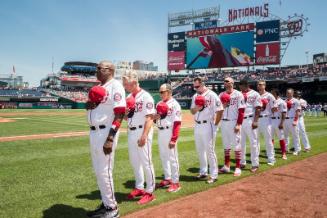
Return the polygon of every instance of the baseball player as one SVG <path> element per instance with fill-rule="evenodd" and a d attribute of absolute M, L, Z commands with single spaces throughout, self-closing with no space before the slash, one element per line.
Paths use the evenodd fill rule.
<path fill-rule="evenodd" d="M 200 77 L 196 77 L 193 82 L 193 86 L 197 93 L 192 97 L 191 112 L 194 116 L 195 123 L 194 132 L 195 142 L 198 155 L 200 163 L 200 168 L 198 176 L 195 178 L 200 179 L 207 179 L 207 183 L 212 183 L 217 181 L 218 175 L 218 164 L 217 157 L 215 151 L 215 145 L 216 133 L 222 114 L 223 110 L 222 105 L 216 93 L 215 93 L 206 87 L 203 81 Z M 207 178 L 208 168 L 208 162 L 209 166 L 210 177 Z"/>
<path fill-rule="evenodd" d="M 305 152 L 309 152 L 311 150 L 311 146 L 309 142 L 307 134 L 305 129 L 304 118 L 304 111 L 307 107 L 307 102 L 302 98 L 301 97 L 301 93 L 302 92 L 298 91 L 294 93 L 297 100 L 299 100 L 301 108 L 301 112 L 300 110 L 298 125 L 299 129 L 299 133 L 301 137 L 302 143 L 303 143 Z"/>
<path fill-rule="evenodd" d="M 146 204 L 156 199 L 153 193 L 155 186 L 155 179 L 154 170 L 152 162 L 152 148 L 153 128 L 152 126 L 154 113 L 155 115 L 154 101 L 151 95 L 147 92 L 139 87 L 137 72 L 127 70 L 122 79 L 125 90 L 129 92 L 128 98 L 135 98 L 135 109 L 133 113 L 128 113 L 128 148 L 130 161 L 134 170 L 135 180 L 135 187 L 128 196 L 128 199 L 134 199 L 137 197 L 141 197 L 137 204 Z M 144 189 L 144 173 L 146 180 L 146 189 Z"/>
<path fill-rule="evenodd" d="M 266 154 L 268 158 L 267 164 L 273 166 L 275 163 L 275 157 L 274 146 L 272 142 L 272 132 L 271 121 L 270 117 L 273 110 L 276 111 L 275 98 L 273 95 L 265 90 L 266 86 L 266 82 L 263 80 L 259 80 L 257 86 L 257 88 L 261 97 L 262 105 L 261 112 L 259 116 L 259 125 L 258 123 L 259 130 L 259 134 L 258 139 L 260 135 L 260 133 L 263 134 L 265 142 L 266 148 Z M 260 151 L 260 147 L 259 145 L 259 149 Z"/>
<path fill-rule="evenodd" d="M 179 181 L 179 167 L 177 147 L 177 141 L 179 134 L 181 123 L 181 107 L 179 103 L 172 97 L 172 90 L 171 85 L 167 84 L 162 84 L 159 90 L 161 99 L 161 101 L 157 103 L 156 109 L 157 113 L 155 117 L 158 130 L 158 140 L 160 155 L 161 160 L 164 173 L 164 180 L 160 181 L 159 188 L 168 187 L 167 192 L 175 192 L 179 191 L 181 187 Z"/>
<path fill-rule="evenodd" d="M 232 146 L 234 146 L 236 167 L 235 166 L 234 176 L 240 176 L 241 174 L 240 161 L 241 163 L 241 146 L 240 142 L 241 138 L 241 127 L 244 117 L 245 106 L 243 94 L 233 88 L 234 82 L 232 78 L 228 77 L 224 79 L 224 86 L 227 91 L 220 93 L 219 97 L 222 103 L 224 108 L 221 127 L 223 144 L 224 146 L 225 159 L 225 163 L 223 167 L 218 171 L 222 173 L 226 173 L 230 172 L 230 151 Z"/>
<path fill-rule="evenodd" d="M 260 153 L 258 145 L 258 122 L 260 111 L 262 105 L 261 100 L 259 93 L 251 89 L 250 88 L 247 80 L 240 80 L 239 87 L 242 92 L 246 106 L 245 108 L 244 117 L 241 130 L 241 145 L 242 149 L 241 168 L 245 168 L 246 162 L 246 138 L 248 137 L 250 142 L 251 154 L 251 163 L 252 165 L 251 172 L 257 172 L 259 165 L 259 153 Z"/>
<path fill-rule="evenodd" d="M 294 90 L 290 88 L 291 89 L 287 89 L 286 93 L 287 99 L 286 98 L 287 109 L 286 118 L 284 128 L 285 137 L 286 141 L 286 145 L 289 146 L 289 141 L 288 137 L 290 132 L 292 134 L 294 150 L 293 155 L 298 155 L 301 150 L 301 148 L 299 140 L 299 132 L 298 121 L 300 113 L 301 107 L 300 102 L 296 99 L 293 97 L 294 93 Z"/>
<path fill-rule="evenodd" d="M 283 127 L 284 129 L 284 123 L 286 115 L 287 109 L 286 103 L 280 98 L 280 94 L 279 90 L 275 89 L 273 89 L 271 93 L 275 97 L 276 101 L 276 103 L 275 101 L 277 111 L 272 111 L 271 117 L 272 129 L 272 137 L 273 139 L 275 134 L 276 134 L 279 140 L 281 152 L 282 152 L 282 159 L 286 160 L 287 159 L 286 152 L 287 152 L 286 147 L 285 137 Z"/>
<path fill-rule="evenodd" d="M 119 217 L 119 213 L 116 200 L 114 194 L 113 173 L 114 157 L 119 135 L 119 128 L 125 112 L 126 103 L 125 102 L 125 92 L 123 87 L 120 82 L 114 79 L 115 66 L 111 62 L 103 61 L 97 65 L 97 78 L 101 83 L 100 85 L 92 88 L 89 93 L 89 100 L 87 103 L 88 115 L 88 122 L 90 126 L 90 142 L 92 163 L 96 176 L 101 195 L 102 203 L 96 210 L 88 212 L 87 215 L 91 217 Z"/>

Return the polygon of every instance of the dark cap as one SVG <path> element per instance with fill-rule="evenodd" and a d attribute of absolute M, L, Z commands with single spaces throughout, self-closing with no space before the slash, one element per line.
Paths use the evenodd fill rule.
<path fill-rule="evenodd" d="M 242 79 L 239 84 L 239 85 L 248 86 L 248 81 L 244 79 Z"/>

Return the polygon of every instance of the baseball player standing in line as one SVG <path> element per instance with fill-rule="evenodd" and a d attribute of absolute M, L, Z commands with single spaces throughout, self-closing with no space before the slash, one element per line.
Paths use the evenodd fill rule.
<path fill-rule="evenodd" d="M 279 90 L 273 88 L 272 93 L 274 97 L 275 97 L 276 101 L 277 110 L 272 112 L 271 118 L 272 126 L 272 138 L 274 138 L 275 132 L 279 140 L 281 152 L 282 152 L 282 159 L 286 160 L 287 159 L 286 152 L 287 152 L 286 147 L 285 137 L 283 127 L 284 129 L 284 123 L 286 115 L 287 109 L 286 103 L 280 98 L 280 94 Z"/>
<path fill-rule="evenodd" d="M 158 140 L 160 155 L 161 160 L 164 173 L 164 180 L 161 181 L 158 187 L 162 188 L 164 187 L 168 187 L 167 192 L 175 192 L 179 191 L 181 187 L 179 181 L 179 167 L 177 147 L 177 141 L 179 134 L 181 123 L 181 107 L 179 103 L 172 97 L 172 89 L 170 84 L 164 84 L 160 87 L 159 91 L 162 101 L 158 102 L 156 107 L 157 113 L 155 117 L 158 130 Z"/>
<path fill-rule="evenodd" d="M 304 146 L 305 152 L 309 152 L 311 149 L 311 145 L 310 145 L 308 137 L 305 129 L 304 118 L 304 111 L 307 107 L 307 101 L 302 98 L 301 97 L 301 93 L 302 92 L 298 91 L 294 93 L 297 100 L 299 100 L 301 108 L 298 125 L 299 127 L 299 132 L 302 142 Z"/>
<path fill-rule="evenodd" d="M 276 108 L 275 101 L 276 100 L 274 96 L 270 93 L 265 90 L 266 86 L 266 82 L 263 80 L 259 80 L 257 86 L 257 88 L 261 97 L 262 105 L 261 112 L 259 118 L 259 132 L 258 139 L 261 138 L 260 137 L 260 133 L 264 135 L 264 137 L 266 148 L 266 154 L 268 158 L 267 164 L 273 166 L 275 163 L 275 157 L 274 146 L 272 142 L 272 132 L 271 119 L 270 119 L 273 109 L 275 112 Z M 258 140 L 259 144 L 260 145 L 260 141 Z M 260 150 L 260 146 L 259 146 L 259 150 Z"/>
<path fill-rule="evenodd" d="M 221 127 L 222 137 L 224 147 L 225 159 L 225 163 L 223 167 L 218 172 L 225 173 L 230 172 L 230 151 L 232 146 L 234 146 L 235 158 L 236 165 L 234 173 L 234 176 L 240 176 L 241 174 L 240 161 L 241 163 L 241 127 L 244 117 L 245 106 L 243 94 L 233 88 L 234 82 L 232 78 L 228 77 L 224 79 L 224 86 L 227 91 L 220 93 L 219 98 L 220 98 L 224 108 Z"/>
<path fill-rule="evenodd" d="M 240 89 L 242 92 L 246 106 L 244 114 L 244 119 L 242 124 L 241 133 L 241 145 L 242 149 L 241 168 L 245 168 L 246 164 L 246 138 L 248 137 L 250 142 L 251 154 L 251 163 L 252 165 L 251 172 L 257 172 L 259 165 L 259 153 L 260 153 L 258 145 L 258 122 L 260 111 L 262 105 L 261 100 L 259 93 L 251 89 L 250 88 L 247 80 L 241 80 L 239 84 Z"/>
<path fill-rule="evenodd" d="M 119 128 L 125 112 L 126 103 L 125 102 L 125 91 L 120 82 L 114 79 L 115 66 L 111 62 L 103 61 L 98 64 L 96 76 L 101 83 L 100 85 L 95 87 L 90 91 L 89 95 L 91 99 L 95 99 L 97 100 L 87 102 L 88 118 L 88 122 L 90 126 L 90 142 L 92 163 L 97 179 L 97 183 L 101 193 L 102 203 L 96 210 L 88 212 L 87 215 L 91 217 L 119 217 L 119 214 L 116 200 L 114 194 L 113 174 L 112 174 L 114 163 L 114 157 L 119 135 Z"/>
<path fill-rule="evenodd" d="M 218 164 L 217 157 L 215 151 L 215 142 L 217 129 L 222 115 L 223 109 L 222 105 L 216 93 L 206 87 L 203 81 L 200 77 L 196 77 L 193 82 L 193 86 L 197 93 L 192 97 L 191 112 L 194 116 L 195 123 L 194 132 L 195 142 L 198 155 L 200 163 L 200 168 L 198 176 L 195 178 L 200 179 L 206 179 L 209 184 L 217 181 L 218 175 Z M 210 177 L 207 179 L 208 168 L 208 162 L 209 166 Z"/>
<path fill-rule="evenodd" d="M 287 112 L 285 120 L 284 130 L 286 142 L 287 147 L 289 147 L 289 140 L 288 136 L 291 131 L 293 142 L 294 150 L 293 155 L 298 155 L 301 150 L 301 148 L 299 138 L 299 134 L 298 121 L 301 109 L 300 102 L 292 96 L 295 94 L 293 89 L 289 88 L 286 92 L 287 99 L 286 100 L 287 108 Z"/>
<path fill-rule="evenodd" d="M 122 78 L 124 89 L 129 92 L 128 98 L 135 98 L 135 109 L 133 114 L 129 114 L 127 121 L 128 123 L 128 148 L 130 161 L 134 170 L 135 180 L 135 187 L 128 196 L 128 199 L 134 199 L 137 197 L 141 197 L 137 204 L 146 204 L 156 199 L 153 193 L 155 186 L 155 179 L 154 170 L 152 162 L 152 157 L 153 119 L 155 112 L 154 105 L 154 101 L 151 95 L 147 92 L 139 87 L 137 72 L 128 70 Z M 144 191 L 144 173 L 146 180 L 146 188 Z"/>

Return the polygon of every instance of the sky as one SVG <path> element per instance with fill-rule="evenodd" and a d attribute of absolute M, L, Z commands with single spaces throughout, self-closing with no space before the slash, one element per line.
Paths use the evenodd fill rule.
<path fill-rule="evenodd" d="M 309 50 L 310 62 L 313 54 L 327 52 L 326 38 L 327 34 L 326 22 L 327 18 L 327 0 L 275 0 L 269 1 L 247 0 L 141 0 L 134 1 L 120 0 L 113 1 L 109 0 L 2 0 L 0 6 L 0 74 L 11 74 L 14 65 L 17 75 L 23 76 L 25 81 L 29 82 L 31 86 L 38 86 L 41 79 L 52 72 L 52 57 L 54 61 L 54 72 L 58 72 L 66 61 L 85 61 L 98 62 L 102 60 L 118 61 L 123 60 L 132 61 L 137 60 L 152 61 L 159 66 L 159 71 L 166 71 L 167 61 L 167 33 L 168 13 L 179 12 L 212 7 L 220 5 L 220 16 L 223 21 L 228 19 L 228 9 L 237 9 L 252 6 L 260 6 L 268 2 L 270 13 L 278 16 L 284 19 L 297 13 L 309 18 L 309 31 L 302 37 L 292 41 L 283 60 L 282 65 L 297 64 L 306 64 L 306 57 L 305 52 Z"/>

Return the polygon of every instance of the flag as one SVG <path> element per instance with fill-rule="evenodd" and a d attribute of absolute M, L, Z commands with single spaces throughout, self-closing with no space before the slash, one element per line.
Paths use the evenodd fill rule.
<path fill-rule="evenodd" d="M 14 64 L 13 66 L 13 71 L 12 71 L 14 75 L 16 73 Z"/>

